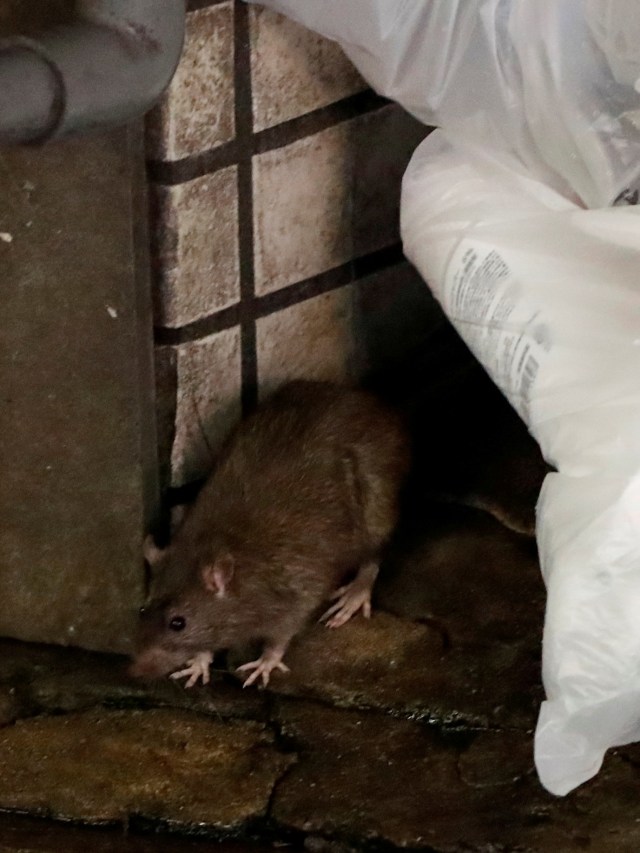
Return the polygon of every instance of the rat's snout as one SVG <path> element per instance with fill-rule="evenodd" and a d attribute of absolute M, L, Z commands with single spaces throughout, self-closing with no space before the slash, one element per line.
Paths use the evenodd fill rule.
<path fill-rule="evenodd" d="M 158 648 L 150 648 L 144 650 L 137 655 L 127 670 L 129 675 L 137 678 L 150 679 L 159 678 L 167 675 L 179 667 L 182 661 L 177 659 L 173 656 Z"/>

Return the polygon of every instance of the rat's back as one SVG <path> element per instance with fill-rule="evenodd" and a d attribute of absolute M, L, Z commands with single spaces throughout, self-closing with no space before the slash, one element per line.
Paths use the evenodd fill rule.
<path fill-rule="evenodd" d="M 297 381 L 285 385 L 238 426 L 223 449 L 213 475 L 203 489 L 190 522 L 197 527 L 208 523 L 235 542 L 255 543 L 264 557 L 278 557 L 283 547 L 293 556 L 294 552 L 306 553 L 306 559 L 323 561 L 337 554 L 347 562 L 369 548 L 376 549 L 395 523 L 399 488 L 407 466 L 407 440 L 400 419 L 369 394 L 321 382 Z"/>

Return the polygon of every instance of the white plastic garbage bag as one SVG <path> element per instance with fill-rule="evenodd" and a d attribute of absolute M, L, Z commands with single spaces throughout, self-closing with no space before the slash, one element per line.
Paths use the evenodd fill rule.
<path fill-rule="evenodd" d="M 569 197 L 573 194 L 589 207 L 607 206 L 621 197 L 634 199 L 640 185 L 640 11 L 636 0 L 392 0 L 260 0 L 265 5 L 338 42 L 371 85 L 382 94 L 397 101 L 424 123 L 440 126 L 460 138 L 513 154 L 538 178 Z"/>
<path fill-rule="evenodd" d="M 535 739 L 535 759 L 541 782 L 554 793 L 564 794 L 598 772 L 606 748 L 640 739 L 640 208 L 618 207 L 595 211 L 581 209 L 523 173 L 516 162 L 450 141 L 437 130 L 418 148 L 404 176 L 401 216 L 405 252 L 428 282 L 456 328 L 527 423 L 546 457 L 559 470 L 546 478 L 538 505 L 538 542 L 548 598 L 543 645 L 543 677 L 547 698 L 542 707 Z"/>

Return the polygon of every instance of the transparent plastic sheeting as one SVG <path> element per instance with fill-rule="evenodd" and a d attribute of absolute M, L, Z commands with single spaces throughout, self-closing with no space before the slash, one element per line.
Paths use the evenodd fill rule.
<path fill-rule="evenodd" d="M 640 208 L 613 204 L 637 200 L 640 178 L 640 14 L 635 0 L 273 0 L 264 4 L 339 42 L 374 89 L 399 102 L 424 123 L 442 126 L 418 148 L 405 175 L 401 211 L 403 246 L 472 350 L 523 418 L 557 472 L 546 477 L 538 505 L 538 542 L 548 597 L 543 644 L 543 677 L 547 698 L 541 709 L 535 740 L 535 761 L 541 781 L 552 792 L 563 795 L 597 773 L 607 748 L 640 739 Z"/>
<path fill-rule="evenodd" d="M 606 749 L 640 739 L 640 208 L 616 207 L 596 211 L 579 208 L 541 183 L 523 175 L 515 162 L 449 141 L 437 130 L 416 151 L 404 178 L 401 214 L 404 251 L 427 281 L 460 334 L 526 422 L 548 460 L 559 470 L 546 478 L 538 504 L 537 533 L 547 599 L 543 646 L 543 678 L 547 699 L 542 705 L 535 740 L 535 760 L 540 780 L 551 792 L 563 795 L 598 772 Z"/>
<path fill-rule="evenodd" d="M 640 13 L 636 0 L 421 0 L 265 0 L 267 6 L 340 43 L 367 81 L 380 93 L 398 102 L 425 124 L 441 126 L 454 135 L 495 148 L 510 151 L 543 182 L 593 208 L 612 204 L 621 196 L 631 197 L 640 187 L 640 136 L 637 132 L 640 115 Z"/>

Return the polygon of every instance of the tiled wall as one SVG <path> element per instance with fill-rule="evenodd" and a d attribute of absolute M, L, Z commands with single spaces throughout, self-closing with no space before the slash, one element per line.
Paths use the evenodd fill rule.
<path fill-rule="evenodd" d="M 287 378 L 302 376 L 354 381 L 362 369 L 362 293 L 368 282 L 379 291 L 401 292 L 408 274 L 399 246 L 398 211 L 400 179 L 412 151 L 427 131 L 403 112 L 370 91 L 337 46 L 260 7 L 237 2 L 194 2 L 189 3 L 185 52 L 169 91 L 148 120 L 148 153 L 151 184 L 159 420 L 166 483 L 178 487 L 204 476 L 230 425 L 268 391 Z"/>

